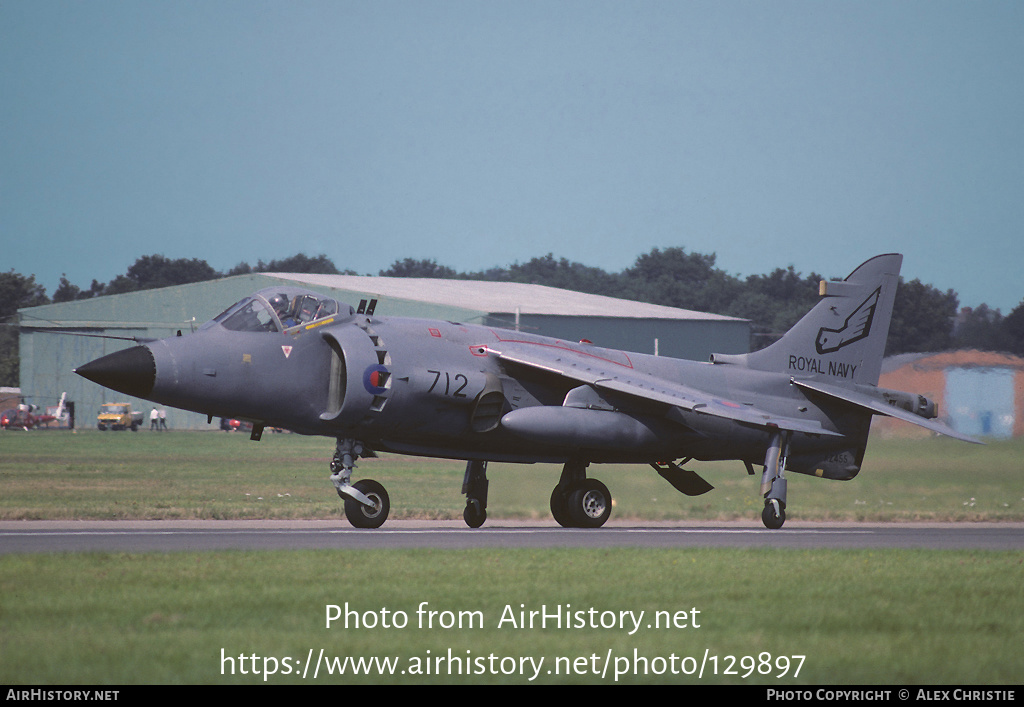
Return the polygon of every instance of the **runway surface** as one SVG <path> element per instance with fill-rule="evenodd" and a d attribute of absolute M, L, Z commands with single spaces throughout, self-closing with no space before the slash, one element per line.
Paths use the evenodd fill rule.
<path fill-rule="evenodd" d="M 911 523 L 889 524 L 788 522 L 783 529 L 770 532 L 755 522 L 703 523 L 614 521 L 597 530 L 560 529 L 553 521 L 489 521 L 482 529 L 468 529 L 462 521 L 390 521 L 378 530 L 356 530 L 342 520 L 324 521 L 0 521 L 0 554 L 70 552 L 151 552 L 302 549 L 375 550 L 402 548 L 466 549 L 470 548 L 629 547 L 655 548 L 716 547 L 771 548 L 910 548 L 1000 550 L 1024 550 L 1024 523 Z"/>

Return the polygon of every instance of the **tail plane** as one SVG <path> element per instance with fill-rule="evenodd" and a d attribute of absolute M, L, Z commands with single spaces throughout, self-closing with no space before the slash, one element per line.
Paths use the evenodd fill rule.
<path fill-rule="evenodd" d="M 935 403 L 919 395 L 877 387 L 891 321 L 902 258 L 901 254 L 885 254 L 869 259 L 842 281 L 820 282 L 821 300 L 779 340 L 762 350 L 739 356 L 713 357 L 715 362 L 736 363 L 754 370 L 788 373 L 796 386 L 873 414 L 895 417 L 943 435 L 974 443 L 981 443 L 940 421 Z"/>
<path fill-rule="evenodd" d="M 897 253 L 872 257 L 841 282 L 821 282 L 819 290 L 821 298 L 808 313 L 777 341 L 766 348 L 737 356 L 723 356 L 718 353 L 712 358 L 712 362 L 735 364 L 758 371 L 790 374 L 797 378 L 831 381 L 843 384 L 877 385 L 882 371 L 882 361 L 885 351 L 903 256 Z"/>
<path fill-rule="evenodd" d="M 795 377 L 846 384 L 877 385 L 892 315 L 902 261 L 901 254 L 886 254 L 870 259 L 855 270 L 843 281 L 833 282 L 822 281 L 820 287 L 821 301 L 780 339 L 769 347 L 746 355 L 745 365 L 751 369 L 789 373 Z"/>
<path fill-rule="evenodd" d="M 771 374 L 779 386 L 778 374 L 788 375 L 790 381 L 830 419 L 829 410 L 849 414 L 836 414 L 838 432 L 845 438 L 841 448 L 790 450 L 790 433 L 796 429 L 777 425 L 770 435 L 765 457 L 761 489 L 766 504 L 761 518 L 767 528 L 779 528 L 784 524 L 787 490 L 783 469 L 834 479 L 849 480 L 860 471 L 868 438 L 871 414 L 888 414 L 887 405 L 876 403 L 877 388 L 902 262 L 902 254 L 885 254 L 866 261 L 841 282 L 820 282 L 820 301 L 776 342 L 761 350 L 737 356 L 712 356 L 712 363 L 732 364 Z"/>

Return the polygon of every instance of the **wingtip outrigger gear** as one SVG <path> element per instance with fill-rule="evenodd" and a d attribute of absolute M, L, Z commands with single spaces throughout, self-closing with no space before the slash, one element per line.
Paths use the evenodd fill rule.
<path fill-rule="evenodd" d="M 761 493 L 766 502 L 762 514 L 762 520 L 765 526 L 770 529 L 780 529 L 784 523 L 786 518 L 787 481 L 783 474 L 789 452 L 790 432 L 774 428 L 771 432 L 765 460 L 761 486 Z"/>
<path fill-rule="evenodd" d="M 462 491 L 467 498 L 467 503 L 463 515 L 464 520 L 470 528 L 480 528 L 486 520 L 487 496 L 489 482 L 486 477 L 487 462 L 472 460 L 467 462 Z"/>

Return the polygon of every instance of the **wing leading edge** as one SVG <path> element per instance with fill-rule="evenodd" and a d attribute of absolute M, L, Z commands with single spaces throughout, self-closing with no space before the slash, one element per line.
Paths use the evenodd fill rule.
<path fill-rule="evenodd" d="M 775 428 L 814 435 L 840 437 L 839 433 L 826 429 L 818 421 L 798 419 L 774 414 L 749 405 L 712 396 L 702 391 L 638 371 L 629 366 L 607 361 L 598 356 L 570 348 L 547 347 L 518 342 L 503 342 L 498 346 L 486 346 L 487 351 L 505 362 L 555 374 L 593 387 L 599 391 L 606 391 L 663 404 L 690 412 L 709 415 L 763 428 Z"/>

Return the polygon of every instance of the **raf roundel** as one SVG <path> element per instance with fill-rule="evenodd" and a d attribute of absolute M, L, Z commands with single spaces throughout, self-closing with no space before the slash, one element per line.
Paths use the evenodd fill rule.
<path fill-rule="evenodd" d="M 386 391 L 385 385 L 389 372 L 383 365 L 374 365 L 367 368 L 364 373 L 363 378 L 364 387 L 371 395 L 380 395 Z"/>

